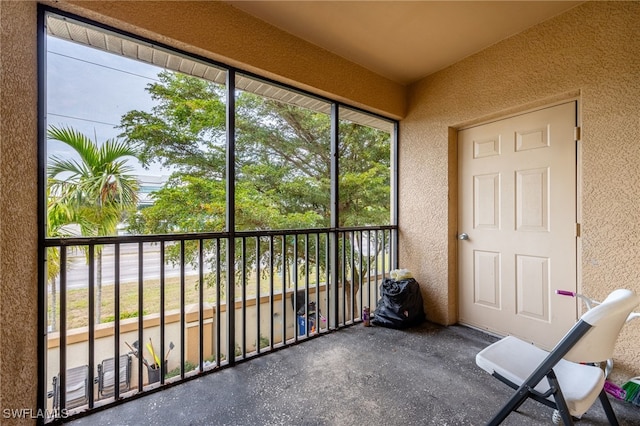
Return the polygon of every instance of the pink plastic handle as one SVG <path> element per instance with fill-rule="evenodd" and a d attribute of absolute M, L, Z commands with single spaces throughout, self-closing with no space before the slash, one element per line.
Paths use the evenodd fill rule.
<path fill-rule="evenodd" d="M 576 293 L 571 291 L 561 290 L 556 290 L 556 294 L 566 296 L 576 297 Z"/>

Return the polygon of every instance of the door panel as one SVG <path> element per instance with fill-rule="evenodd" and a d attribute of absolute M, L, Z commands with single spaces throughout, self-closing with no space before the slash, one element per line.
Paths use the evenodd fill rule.
<path fill-rule="evenodd" d="M 459 177 L 459 232 L 469 234 L 469 240 L 459 240 L 459 266 L 460 322 L 482 328 L 501 335 L 515 335 L 549 349 L 575 322 L 577 313 L 574 301 L 554 295 L 556 289 L 576 290 L 576 148 L 574 136 L 576 121 L 576 102 L 570 102 L 464 130 L 458 133 Z"/>
<path fill-rule="evenodd" d="M 476 250 L 474 252 L 474 283 L 475 287 L 474 302 L 491 308 L 500 308 L 500 253 Z"/>

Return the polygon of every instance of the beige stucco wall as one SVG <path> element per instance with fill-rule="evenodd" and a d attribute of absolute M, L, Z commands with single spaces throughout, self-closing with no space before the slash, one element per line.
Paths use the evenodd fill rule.
<path fill-rule="evenodd" d="M 620 287 L 630 288 L 640 293 L 640 75 L 640 2 L 597 3 L 585 4 L 491 47 L 411 86 L 408 116 L 401 122 L 400 177 L 400 264 L 414 271 L 423 288 L 429 319 L 447 324 L 456 323 L 456 271 L 455 267 L 456 227 L 456 154 L 448 129 L 508 111 L 515 111 L 564 97 L 579 95 L 582 136 L 581 180 L 582 192 L 579 207 L 582 212 L 581 291 L 596 298 L 603 298 L 611 290 Z M 617 370 L 640 375 L 640 321 L 626 327 L 616 353 Z"/>
<path fill-rule="evenodd" d="M 0 343 L 0 408 L 35 408 L 37 367 L 37 348 L 36 344 L 37 320 L 37 226 L 36 209 L 37 129 L 36 24 L 36 8 L 34 3 L 12 2 L 1 2 L 0 7 L 0 244 Z M 6 420 L 2 418 L 0 423 L 5 424 Z"/>

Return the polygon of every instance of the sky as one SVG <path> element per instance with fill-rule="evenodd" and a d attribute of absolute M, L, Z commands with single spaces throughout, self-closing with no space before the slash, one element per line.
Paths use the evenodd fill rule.
<path fill-rule="evenodd" d="M 47 126 L 70 126 L 100 143 L 110 138 L 116 138 L 121 132 L 117 127 L 123 114 L 133 109 L 150 111 L 154 104 L 144 87 L 156 81 L 161 68 L 86 46 L 49 36 L 47 42 Z M 171 174 L 170 170 L 156 164 L 145 170 L 136 159 L 131 159 L 128 164 L 133 167 L 135 174 L 157 176 Z M 49 141 L 47 148 L 48 158 L 55 155 L 65 158 L 73 157 L 73 150 L 60 142 Z"/>

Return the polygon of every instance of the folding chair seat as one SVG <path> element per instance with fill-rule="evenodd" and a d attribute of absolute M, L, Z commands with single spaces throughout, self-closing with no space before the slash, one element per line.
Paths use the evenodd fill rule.
<path fill-rule="evenodd" d="M 115 358 L 109 358 L 102 361 L 98 366 L 98 394 L 99 398 L 103 398 L 115 395 Z M 131 357 L 127 354 L 119 356 L 119 391 L 120 393 L 128 391 L 130 387 L 131 373 Z"/>
<path fill-rule="evenodd" d="M 612 425 L 618 425 L 617 420 L 604 390 L 605 374 L 598 364 L 612 357 L 617 337 L 629 314 L 640 302 L 638 296 L 632 291 L 621 289 L 613 292 L 599 305 L 586 312 L 550 353 L 512 336 L 508 336 L 489 346 L 477 354 L 476 361 L 478 366 L 517 391 L 488 424 L 497 425 L 529 398 L 533 399 L 550 407 L 557 409 L 565 425 L 573 425 L 572 416 L 580 417 L 592 406 L 596 399 L 600 399 L 608 419 Z"/>

